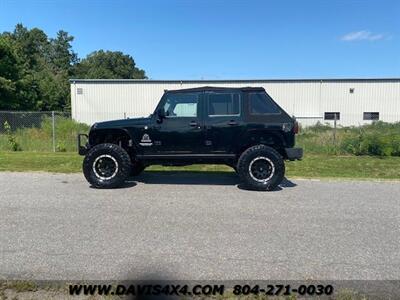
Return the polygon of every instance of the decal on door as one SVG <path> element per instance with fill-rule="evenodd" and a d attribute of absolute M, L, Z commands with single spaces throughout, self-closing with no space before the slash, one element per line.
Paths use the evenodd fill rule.
<path fill-rule="evenodd" d="M 147 133 L 143 135 L 140 143 L 138 143 L 142 146 L 152 146 L 153 144 L 151 139 L 150 138 L 149 133 L 148 135 Z"/>

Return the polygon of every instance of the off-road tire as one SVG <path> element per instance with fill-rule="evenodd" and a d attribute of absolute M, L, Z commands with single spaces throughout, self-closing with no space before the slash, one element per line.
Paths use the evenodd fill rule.
<path fill-rule="evenodd" d="M 238 161 L 237 167 L 237 171 L 246 188 L 254 190 L 267 191 L 274 190 L 283 180 L 285 172 L 285 167 L 283 157 L 274 149 L 264 145 L 257 145 L 249 148 L 242 153 Z M 256 161 L 263 161 L 263 163 L 270 167 L 265 179 L 260 179 L 256 178 L 251 169 Z"/>
<path fill-rule="evenodd" d="M 130 176 L 136 176 L 142 173 L 143 171 L 143 170 L 147 167 L 142 164 L 143 163 L 138 162 L 134 162 L 132 166 L 131 167 Z"/>
<path fill-rule="evenodd" d="M 122 148 L 115 144 L 108 143 L 104 143 L 95 146 L 91 149 L 89 151 L 86 155 L 83 162 L 83 171 L 84 175 L 87 180 L 93 187 L 100 188 L 115 188 L 121 186 L 129 176 L 131 169 L 131 161 L 129 156 L 127 152 Z M 95 167 L 97 160 L 102 157 L 108 159 L 115 164 L 115 169 L 114 173 L 110 176 L 101 178 Z"/>

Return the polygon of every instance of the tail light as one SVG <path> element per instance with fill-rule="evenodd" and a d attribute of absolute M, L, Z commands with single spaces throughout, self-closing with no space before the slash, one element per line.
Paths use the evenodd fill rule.
<path fill-rule="evenodd" d="M 297 121 L 294 121 L 294 133 L 297 134 L 299 133 L 299 125 Z"/>

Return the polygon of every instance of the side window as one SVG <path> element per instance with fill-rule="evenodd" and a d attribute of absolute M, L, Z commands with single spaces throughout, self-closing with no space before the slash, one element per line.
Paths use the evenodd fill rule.
<path fill-rule="evenodd" d="M 281 113 L 280 109 L 279 108 L 276 104 L 266 93 L 262 92 L 256 92 L 254 93 L 249 93 L 249 110 L 250 114 L 256 115 L 261 114 L 277 114 Z"/>
<path fill-rule="evenodd" d="M 208 116 L 221 116 L 240 115 L 240 93 L 208 93 Z"/>
<path fill-rule="evenodd" d="M 197 110 L 199 99 L 199 93 L 172 93 L 167 95 L 167 99 L 164 105 L 164 109 L 167 117 L 197 117 Z"/>

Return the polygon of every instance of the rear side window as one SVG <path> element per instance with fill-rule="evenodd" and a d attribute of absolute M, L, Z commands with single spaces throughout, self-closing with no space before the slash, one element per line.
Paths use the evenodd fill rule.
<path fill-rule="evenodd" d="M 239 93 L 210 93 L 208 96 L 208 116 L 219 116 L 240 115 L 240 97 Z"/>
<path fill-rule="evenodd" d="M 254 93 L 249 93 L 249 110 L 250 114 L 256 115 L 263 114 L 277 114 L 281 113 L 280 109 L 279 108 L 276 104 L 266 93 L 262 92 L 256 92 Z"/>

